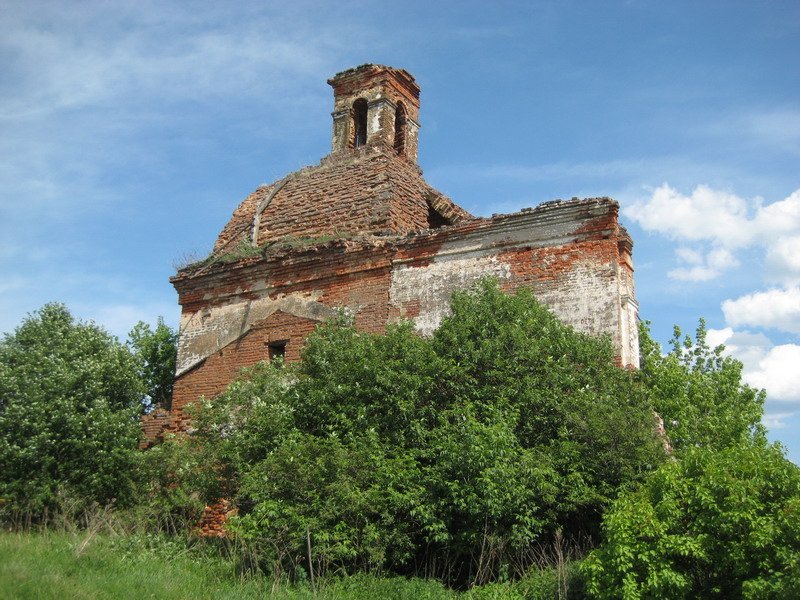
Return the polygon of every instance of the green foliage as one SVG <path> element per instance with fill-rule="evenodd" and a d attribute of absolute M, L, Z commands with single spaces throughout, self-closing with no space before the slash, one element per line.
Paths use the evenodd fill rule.
<path fill-rule="evenodd" d="M 431 340 L 417 336 L 409 324 L 395 325 L 382 336 L 362 333 L 342 322 L 327 324 L 308 338 L 301 363 L 295 367 L 256 366 L 213 401 L 204 401 L 194 416 L 196 431 L 189 441 L 208 474 L 195 483 L 207 499 L 235 496 L 242 513 L 232 524 L 234 533 L 258 546 L 262 564 L 276 573 L 287 571 L 305 577 L 307 536 L 311 539 L 313 571 L 424 573 L 458 584 L 478 583 L 522 573 L 530 543 L 549 540 L 561 529 L 567 538 L 583 536 L 597 529 L 600 514 L 621 487 L 642 477 L 664 460 L 651 409 L 631 373 L 616 367 L 610 342 L 577 333 L 557 320 L 526 291 L 508 297 L 489 281 L 472 292 L 456 294 L 448 317 Z"/>
<path fill-rule="evenodd" d="M 332 323 L 309 340 L 305 359 L 299 371 L 290 366 L 256 365 L 213 402 L 205 402 L 195 416 L 196 432 L 188 442 L 204 454 L 203 463 L 212 467 L 199 483 L 206 498 L 239 495 L 239 505 L 250 510 L 233 524 L 235 532 L 254 543 L 264 542 L 261 553 L 274 573 L 304 564 L 306 530 L 311 531 L 316 567 L 320 572 L 340 567 L 374 570 L 388 563 L 400 563 L 410 558 L 411 532 L 416 525 L 410 508 L 418 504 L 417 468 L 411 456 L 404 455 L 401 447 L 379 440 L 382 434 L 390 435 L 392 427 L 386 416 L 410 410 L 408 397 L 399 394 L 414 391 L 411 383 L 384 401 L 365 385 L 379 385 L 384 391 L 397 384 L 388 377 L 382 381 L 377 371 L 368 377 L 365 361 L 413 360 L 416 349 L 425 343 L 404 327 L 392 331 L 385 337 L 362 334 Z M 395 378 L 416 377 L 410 370 L 396 369 Z M 395 437 L 407 437 L 401 427 Z M 373 427 L 381 421 L 380 435 Z"/>
<path fill-rule="evenodd" d="M 237 578 L 231 563 L 207 553 L 189 552 L 166 539 L 146 541 L 131 537 L 88 536 L 85 531 L 78 534 L 49 533 L 45 534 L 0 534 L 0 600 L 60 600 L 66 598 L 101 598 L 126 599 L 157 598 L 165 600 L 226 599 L 232 600 L 268 597 L 272 582 L 264 579 L 241 580 Z"/>
<path fill-rule="evenodd" d="M 231 247 L 226 247 L 222 253 L 213 252 L 205 258 L 199 259 L 194 252 L 190 252 L 176 260 L 173 266 L 179 271 L 192 271 L 217 264 L 230 264 L 240 260 L 262 256 L 266 253 L 274 250 L 301 249 L 323 244 L 333 241 L 352 239 L 354 234 L 346 232 L 335 232 L 331 234 L 316 236 L 287 236 L 259 246 L 246 239 L 241 240 Z"/>
<path fill-rule="evenodd" d="M 674 450 L 678 454 L 685 449 L 700 446 L 719 449 L 754 440 L 763 440 L 765 432 L 761 423 L 765 393 L 741 384 L 742 362 L 724 355 L 722 346 L 712 349 L 707 345 L 705 323 L 701 318 L 694 341 L 688 335 L 684 337 L 676 325 L 669 354 L 662 355 L 660 346 L 651 339 L 645 323 L 640 330 L 642 365 L 639 378 L 647 389 L 654 409 L 664 419 L 665 429 Z"/>
<path fill-rule="evenodd" d="M 139 457 L 136 451 L 139 437 L 138 416 L 141 412 L 143 391 L 133 355 L 115 339 L 96 325 L 76 322 L 63 304 L 48 304 L 25 320 L 15 331 L 0 341 L 0 496 L 5 502 L 5 510 L 13 512 L 29 512 L 34 519 L 57 503 L 59 494 L 66 494 L 88 503 L 131 502 Z"/>
<path fill-rule="evenodd" d="M 203 399 L 199 406 L 188 406 L 195 428 L 193 434 L 186 440 L 195 458 L 196 468 L 185 469 L 182 481 L 192 488 L 199 490 L 203 497 L 209 500 L 223 497 L 232 498 L 240 488 L 242 476 L 260 461 L 265 459 L 293 429 L 294 408 L 287 396 L 293 376 L 291 364 L 281 368 L 262 362 L 249 369 L 244 369 L 239 378 L 230 384 L 226 391 L 211 401 Z"/>
<path fill-rule="evenodd" d="M 130 512 L 129 516 L 138 522 L 144 523 L 149 531 L 167 533 L 178 536 L 195 528 L 203 513 L 204 505 L 200 498 L 200 494 L 191 490 L 202 476 L 209 477 L 204 465 L 199 464 L 198 456 L 191 446 L 169 436 L 164 442 L 142 454 L 141 458 L 139 490 L 137 504 Z M 196 482 L 193 486 L 185 484 L 190 481 Z"/>
<path fill-rule="evenodd" d="M 172 264 L 173 268 L 177 271 L 188 270 L 192 270 L 201 266 L 207 263 L 208 257 L 206 254 L 202 254 L 196 250 L 189 250 L 182 252 L 173 259 Z"/>
<path fill-rule="evenodd" d="M 310 247 L 327 243 L 333 241 L 345 240 L 355 238 L 354 234 L 347 232 L 337 232 L 330 234 L 315 236 L 285 236 L 267 245 L 268 249 L 297 249 Z"/>
<path fill-rule="evenodd" d="M 571 560 L 564 563 L 541 568 L 530 568 L 520 580 L 513 583 L 510 587 L 517 593 L 519 598 L 523 598 L 527 600 L 551 600 L 555 599 L 564 600 L 586 598 L 584 577 L 582 573 L 580 560 Z M 475 597 L 489 597 L 484 590 Z"/>
<path fill-rule="evenodd" d="M 504 294 L 492 282 L 484 282 L 476 292 L 454 294 L 451 318 L 445 320 L 434 336 L 433 345 L 444 361 L 445 399 L 458 415 L 471 412 L 483 426 L 505 426 L 521 452 L 508 461 L 500 454 L 498 461 L 539 466 L 538 485 L 529 480 L 540 505 L 548 511 L 543 521 L 544 527 L 581 521 L 590 526 L 593 517 L 615 494 L 619 485 L 635 480 L 663 460 L 663 452 L 653 434 L 655 423 L 646 397 L 634 383 L 630 372 L 616 367 L 610 340 L 578 333 L 558 320 L 524 288 L 512 297 Z M 553 501 L 540 501 L 555 492 Z M 487 446 L 501 448 L 495 441 Z"/>
<path fill-rule="evenodd" d="M 173 383 L 176 363 L 178 333 L 165 324 L 162 317 L 159 317 L 154 331 L 149 324 L 139 321 L 129 333 L 127 345 L 136 359 L 138 373 L 146 387 L 146 392 L 150 405 L 160 406 L 169 409 L 171 404 Z"/>
<path fill-rule="evenodd" d="M 786 459 L 779 447 L 753 443 L 716 451 L 707 447 L 686 449 L 679 460 L 667 463 L 649 477 L 640 489 L 623 495 L 604 519 L 605 542 L 584 562 L 590 590 L 596 598 L 726 598 L 800 598 L 800 469 Z"/>

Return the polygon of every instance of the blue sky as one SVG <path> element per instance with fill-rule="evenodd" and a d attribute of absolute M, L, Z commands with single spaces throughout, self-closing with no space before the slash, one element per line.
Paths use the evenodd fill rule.
<path fill-rule="evenodd" d="M 692 332 L 700 316 L 707 318 L 712 341 L 723 342 L 745 363 L 745 380 L 769 390 L 766 423 L 800 463 L 800 68 L 800 3 L 793 2 L 303 2 L 6 2 L 0 16 L 0 331 L 11 331 L 26 315 L 52 299 L 64 302 L 81 318 L 93 319 L 123 338 L 137 320 L 178 322 L 179 308 L 168 278 L 185 255 L 204 256 L 238 202 L 256 188 L 329 153 L 332 95 L 325 79 L 343 69 L 370 61 L 408 69 L 422 87 L 420 163 L 429 182 L 477 215 L 511 212 L 549 199 L 605 195 L 617 199 L 635 243 L 636 283 L 642 318 L 653 321 L 655 337 L 665 343 L 675 323 Z"/>

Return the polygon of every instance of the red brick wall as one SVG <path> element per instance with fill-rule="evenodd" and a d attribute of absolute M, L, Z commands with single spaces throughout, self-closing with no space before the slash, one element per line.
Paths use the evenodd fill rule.
<path fill-rule="evenodd" d="M 224 390 L 231 381 L 235 378 L 242 367 L 251 366 L 262 360 L 268 360 L 268 346 L 270 342 L 286 341 L 286 361 L 298 361 L 304 339 L 317 325 L 316 321 L 301 318 L 281 312 L 277 312 L 254 326 L 248 333 L 207 358 L 203 363 L 176 380 L 173 395 L 173 409 L 179 409 L 201 397 L 212 398 Z"/>
<path fill-rule="evenodd" d="M 268 347 L 271 342 L 285 342 L 285 361 L 297 361 L 305 339 L 317 325 L 318 321 L 301 318 L 279 311 L 257 323 L 243 336 L 208 357 L 196 367 L 175 380 L 171 412 L 159 410 L 143 418 L 144 447 L 162 440 L 165 433 L 178 433 L 186 430 L 190 419 L 184 410 L 186 405 L 198 401 L 201 397 L 212 398 L 219 394 L 235 379 L 242 368 L 252 366 L 261 361 L 268 361 Z"/>
<path fill-rule="evenodd" d="M 526 285 L 562 319 L 583 331 L 609 334 L 620 347 L 625 343 L 620 300 L 627 285 L 632 294 L 628 238 L 617 224 L 616 203 L 603 199 L 482 220 L 404 238 L 339 241 L 244 261 L 236 265 L 220 265 L 198 273 L 182 273 L 174 280 L 183 308 L 182 336 L 189 337 L 206 326 L 197 324 L 207 318 L 214 346 L 205 357 L 186 367 L 175 382 L 172 414 L 157 411 L 144 419 L 145 445 L 157 441 L 161 432 L 183 430 L 189 425 L 183 407 L 203 396 L 214 397 L 234 379 L 240 369 L 267 358 L 270 341 L 287 340 L 286 359 L 297 360 L 304 340 L 317 324 L 342 307 L 354 315 L 357 329 L 380 333 L 388 323 L 400 317 L 438 319 L 445 313 L 449 295 L 485 274 L 495 274 L 508 292 Z M 236 317 L 226 339 L 216 326 L 224 310 Z M 258 310 L 269 312 L 265 319 L 248 321 Z"/>

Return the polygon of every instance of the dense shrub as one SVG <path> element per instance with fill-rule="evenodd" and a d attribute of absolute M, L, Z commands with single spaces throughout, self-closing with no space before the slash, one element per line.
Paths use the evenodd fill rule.
<path fill-rule="evenodd" d="M 671 461 L 652 474 L 640 488 L 621 497 L 604 519 L 604 542 L 586 561 L 585 570 L 590 579 L 590 589 L 597 598 L 800 598 L 800 469 L 784 458 L 781 447 L 762 444 L 749 444 L 718 451 L 702 448 L 688 449 L 679 461 Z"/>
<path fill-rule="evenodd" d="M 58 504 L 60 494 L 73 498 L 84 504 L 93 502 L 127 504 L 133 501 L 138 459 L 139 416 L 144 391 L 132 354 L 112 336 L 92 323 L 76 322 L 64 305 L 48 304 L 25 320 L 15 331 L 0 341 L 0 493 L 6 513 L 25 513 L 34 520 Z"/>
<path fill-rule="evenodd" d="M 202 473 L 207 473 L 206 467 L 198 462 L 199 457 L 190 446 L 173 437 L 169 437 L 164 442 L 142 454 L 139 469 L 138 496 L 136 506 L 127 512 L 127 518 L 137 522 L 139 526 L 151 532 L 164 533 L 179 536 L 184 535 L 195 530 L 203 513 L 205 504 L 201 499 L 199 492 L 181 483 L 191 480 L 199 481 Z"/>
<path fill-rule="evenodd" d="M 558 321 L 525 290 L 508 297 L 489 281 L 472 292 L 455 294 L 450 315 L 430 340 L 417 336 L 408 323 L 390 327 L 385 336 L 366 334 L 338 321 L 321 328 L 309 338 L 298 366 L 256 366 L 216 399 L 204 402 L 195 416 L 196 431 L 190 442 L 208 471 L 199 474 L 205 498 L 235 497 L 242 513 L 232 526 L 237 535 L 260 544 L 263 561 L 274 570 L 305 570 L 309 540 L 314 571 L 385 570 L 439 577 L 451 583 L 479 583 L 520 573 L 526 566 L 525 553 L 533 542 L 545 542 L 561 531 L 568 540 L 595 533 L 602 512 L 621 486 L 635 482 L 665 459 L 650 406 L 632 374 L 615 366 L 610 341 L 579 334 Z"/>

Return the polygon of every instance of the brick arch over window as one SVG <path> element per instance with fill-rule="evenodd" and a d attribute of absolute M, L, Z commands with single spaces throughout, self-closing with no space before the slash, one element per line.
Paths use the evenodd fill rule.
<path fill-rule="evenodd" d="M 395 152 L 400 156 L 405 156 L 406 152 L 405 143 L 406 145 L 406 129 L 407 119 L 405 107 L 402 102 L 398 102 L 395 110 L 394 145 Z"/>
<path fill-rule="evenodd" d="M 352 123 L 350 144 L 351 148 L 358 148 L 366 145 L 367 141 L 367 119 L 368 109 L 367 100 L 360 98 L 353 102 L 352 111 Z"/>

